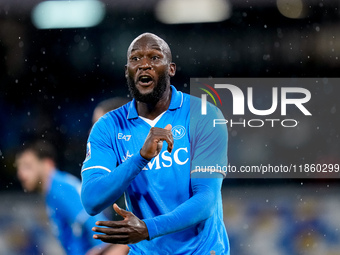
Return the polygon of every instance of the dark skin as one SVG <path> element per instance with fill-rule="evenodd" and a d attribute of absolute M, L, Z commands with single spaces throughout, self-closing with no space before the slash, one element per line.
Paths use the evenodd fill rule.
<path fill-rule="evenodd" d="M 131 244 L 139 242 L 149 237 L 147 229 L 146 224 L 131 212 L 122 209 L 115 204 L 114 203 L 113 207 L 116 212 L 125 219 L 121 221 L 100 221 L 96 222 L 96 225 L 105 227 L 104 228 L 100 227 L 93 227 L 92 231 L 103 233 L 103 235 L 96 234 L 93 236 L 95 239 L 99 239 L 104 242 L 118 244 Z"/>
<path fill-rule="evenodd" d="M 150 33 L 146 33 L 139 36 L 132 42 L 128 50 L 127 56 L 128 60 L 125 69 L 125 75 L 133 79 L 136 87 L 141 94 L 146 94 L 151 93 L 156 88 L 160 75 L 165 75 L 166 79 L 166 89 L 158 101 L 154 103 L 144 102 L 137 101 L 136 107 L 139 115 L 153 120 L 160 114 L 168 109 L 171 100 L 170 77 L 175 76 L 176 66 L 171 60 L 171 53 L 168 45 L 160 38 Z M 149 238 L 148 230 L 145 223 L 131 212 L 121 209 L 115 203 L 112 208 L 125 219 L 121 221 L 100 221 L 95 224 L 102 227 L 93 227 L 93 231 L 98 232 L 103 234 L 95 234 L 93 238 L 102 240 L 103 242 L 119 244 L 133 244 Z M 171 153 L 174 141 L 171 130 L 172 126 L 169 124 L 164 128 L 160 128 L 152 127 L 140 151 L 141 156 L 149 160 L 155 157 L 160 153 L 165 140 L 167 143 L 167 150 Z M 144 83 L 140 81 L 142 76 L 148 76 L 150 82 Z"/>

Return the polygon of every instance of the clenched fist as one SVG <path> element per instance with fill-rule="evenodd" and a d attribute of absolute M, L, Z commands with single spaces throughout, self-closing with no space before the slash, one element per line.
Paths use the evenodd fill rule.
<path fill-rule="evenodd" d="M 171 153 L 173 146 L 174 141 L 173 140 L 173 136 L 171 130 L 172 127 L 169 123 L 164 129 L 162 128 L 153 127 L 151 128 L 142 148 L 140 151 L 141 156 L 146 159 L 150 160 L 154 157 L 155 157 L 159 154 L 161 150 L 163 145 L 163 141 L 166 141 L 168 145 L 167 150 Z"/>

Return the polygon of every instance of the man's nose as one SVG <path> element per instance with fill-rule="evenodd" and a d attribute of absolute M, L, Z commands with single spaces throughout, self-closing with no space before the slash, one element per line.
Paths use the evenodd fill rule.
<path fill-rule="evenodd" d="M 151 69 L 151 64 L 149 60 L 145 57 L 144 56 L 141 60 L 141 65 L 140 63 L 139 69 L 145 69 L 143 70 Z"/>

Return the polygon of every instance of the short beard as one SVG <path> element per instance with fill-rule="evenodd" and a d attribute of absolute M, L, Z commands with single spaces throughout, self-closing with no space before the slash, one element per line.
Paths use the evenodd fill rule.
<path fill-rule="evenodd" d="M 154 105 L 161 99 L 163 95 L 166 90 L 168 82 L 168 77 L 164 74 L 163 74 L 159 76 L 158 81 L 156 85 L 150 93 L 145 94 L 141 94 L 137 88 L 135 83 L 133 79 L 129 76 L 127 78 L 127 83 L 131 96 L 137 101 L 149 104 L 153 104 Z"/>

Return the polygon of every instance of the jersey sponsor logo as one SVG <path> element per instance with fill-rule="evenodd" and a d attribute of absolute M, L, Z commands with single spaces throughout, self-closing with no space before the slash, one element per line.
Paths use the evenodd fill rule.
<path fill-rule="evenodd" d="M 134 155 L 132 154 L 130 154 L 129 149 L 126 154 L 126 156 L 123 156 L 122 162 L 124 162 L 128 159 Z"/>
<path fill-rule="evenodd" d="M 171 154 L 166 150 L 161 153 L 151 160 L 142 170 L 157 170 L 161 168 L 161 167 L 166 168 L 172 167 L 173 163 L 174 163 L 178 165 L 182 165 L 186 164 L 189 160 L 189 152 L 187 147 L 183 148 L 179 148 L 171 153 Z"/>
<path fill-rule="evenodd" d="M 118 133 L 118 139 L 122 139 L 126 141 L 129 141 L 131 137 L 131 135 L 125 135 L 122 133 Z"/>
<path fill-rule="evenodd" d="M 88 161 L 91 157 L 91 145 L 89 141 L 87 144 L 87 146 L 86 157 L 84 161 L 84 162 Z"/>
<path fill-rule="evenodd" d="M 180 139 L 185 135 L 186 131 L 186 130 L 183 126 L 179 125 L 178 125 L 172 128 L 173 139 L 174 138 L 176 140 Z"/>

